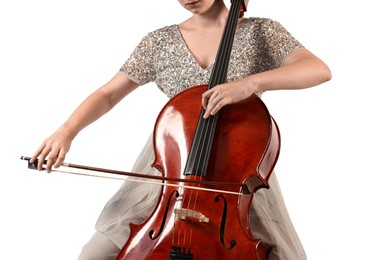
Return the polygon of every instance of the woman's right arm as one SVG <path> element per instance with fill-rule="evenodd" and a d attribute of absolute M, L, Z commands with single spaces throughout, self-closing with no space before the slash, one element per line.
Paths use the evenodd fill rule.
<path fill-rule="evenodd" d="M 84 128 L 95 121 L 110 110 L 128 94 L 138 87 L 138 84 L 130 80 L 124 75 L 121 73 L 117 73 L 110 81 L 98 89 L 85 99 L 64 123 L 50 136 L 45 140 L 31 158 L 31 163 L 38 159 L 38 170 L 42 170 L 42 166 L 45 159 L 47 160 L 46 167 L 46 171 L 50 172 L 53 166 L 56 168 L 60 166 L 64 161 L 66 155 L 70 148 L 72 142 L 76 135 Z"/>

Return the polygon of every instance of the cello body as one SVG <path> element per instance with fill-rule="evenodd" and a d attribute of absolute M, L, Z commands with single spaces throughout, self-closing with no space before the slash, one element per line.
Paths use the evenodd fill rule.
<path fill-rule="evenodd" d="M 145 222 L 139 225 L 130 224 L 131 235 L 118 256 L 117 260 L 134 259 L 244 259 L 242 258 L 265 260 L 270 250 L 259 240 L 253 237 L 250 229 L 249 212 L 254 192 L 260 188 L 268 188 L 268 181 L 279 155 L 280 137 L 278 128 L 263 102 L 255 94 L 241 102 L 224 107 L 219 113 L 219 121 L 215 131 L 208 165 L 205 176 L 184 173 L 187 157 L 194 139 L 201 105 L 201 96 L 208 86 L 204 85 L 186 89 L 170 100 L 161 111 L 155 124 L 154 139 L 155 160 L 152 166 L 160 170 L 163 175 L 177 178 L 207 181 L 219 181 L 221 185 L 193 184 L 195 188 L 209 188 L 240 193 L 239 195 L 169 186 L 163 186 L 159 200 L 153 213 Z M 239 183 L 243 186 L 228 185 L 225 183 Z"/>

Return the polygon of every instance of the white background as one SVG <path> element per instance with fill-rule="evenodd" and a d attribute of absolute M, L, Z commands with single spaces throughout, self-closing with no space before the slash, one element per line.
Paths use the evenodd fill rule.
<path fill-rule="evenodd" d="M 310 260 L 390 259 L 389 246 L 390 223 L 389 202 L 390 192 L 389 141 L 388 63 L 390 46 L 387 26 L 390 22 L 385 6 L 386 1 L 338 0 L 319 1 L 301 0 L 258 1 L 252 0 L 246 15 L 269 17 L 280 22 L 310 50 L 324 60 L 333 72 L 333 80 L 313 89 L 294 91 L 277 91 L 265 93 L 263 99 L 279 125 L 282 137 L 282 149 L 276 170 L 290 214 Z M 93 233 L 95 222 L 103 206 L 121 185 L 121 181 L 69 175 L 58 173 L 48 174 L 27 169 L 26 162 L 19 160 L 21 155 L 31 156 L 43 140 L 57 128 L 86 96 L 113 76 L 140 40 L 147 32 L 166 25 L 180 22 L 190 16 L 175 0 L 129 1 L 72 0 L 64 1 L 34 0 L 0 1 L 0 28 L 1 144 L 0 217 L 0 259 L 76 259 L 80 249 Z M 75 139 L 66 161 L 74 163 L 129 171 L 153 126 L 155 117 L 166 100 L 154 84 L 149 84 L 137 90 L 107 115 L 86 129 Z"/>

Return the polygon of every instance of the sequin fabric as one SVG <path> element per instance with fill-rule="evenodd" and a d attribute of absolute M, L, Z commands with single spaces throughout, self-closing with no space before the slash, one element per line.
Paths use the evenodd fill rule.
<path fill-rule="evenodd" d="M 156 30 L 147 34 L 141 41 L 120 69 L 130 79 L 141 85 L 154 81 L 160 90 L 162 91 L 170 98 L 185 89 L 189 87 L 208 83 L 213 68 L 213 64 L 203 69 L 196 61 L 188 49 L 177 25 L 171 25 Z M 227 81 L 235 81 L 253 74 L 269 70 L 281 66 L 286 57 L 296 49 L 303 47 L 280 23 L 266 18 L 257 18 L 252 17 L 245 20 L 237 31 L 234 39 L 227 76 Z"/>

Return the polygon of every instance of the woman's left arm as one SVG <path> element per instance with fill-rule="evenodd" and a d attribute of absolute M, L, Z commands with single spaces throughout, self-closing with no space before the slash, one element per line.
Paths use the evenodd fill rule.
<path fill-rule="evenodd" d="M 239 81 L 226 83 L 216 86 L 204 93 L 202 97 L 202 104 L 206 111 L 204 117 L 206 118 L 210 115 L 214 115 L 225 105 L 238 102 L 247 98 L 253 93 L 273 90 L 302 89 L 315 86 L 330 80 L 332 76 L 329 68 L 324 62 L 305 48 L 302 48 L 295 51 L 288 56 L 280 67 L 275 69 L 252 75 Z"/>

